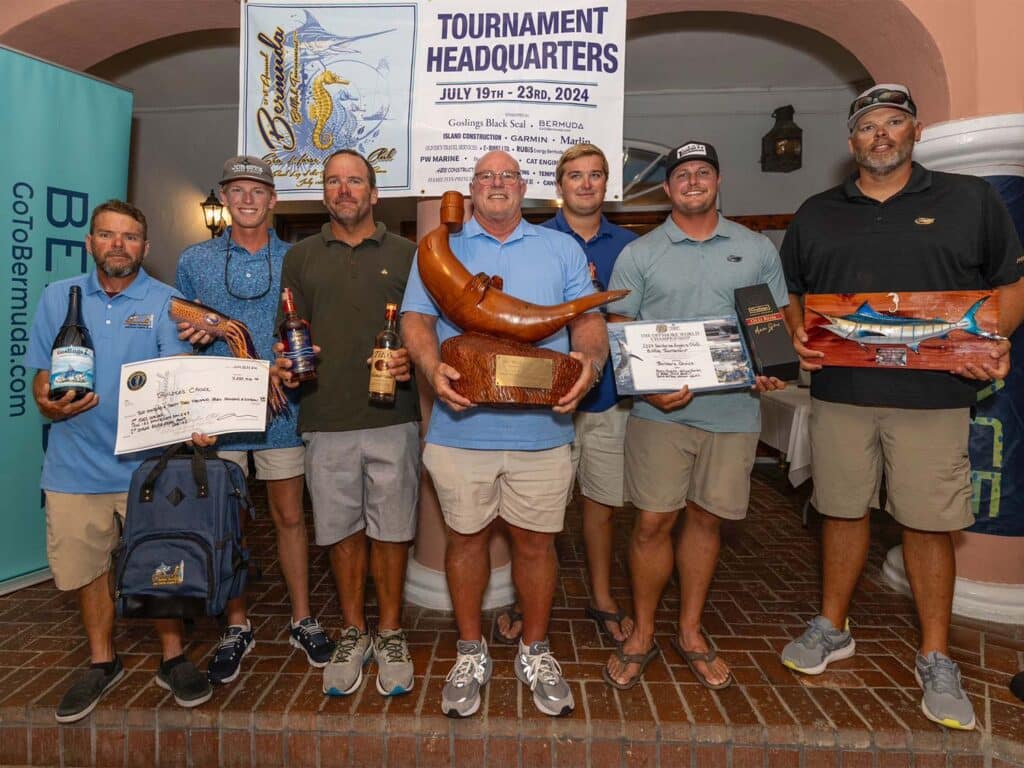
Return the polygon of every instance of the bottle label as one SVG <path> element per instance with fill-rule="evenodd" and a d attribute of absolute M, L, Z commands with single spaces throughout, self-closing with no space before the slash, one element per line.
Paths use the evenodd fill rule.
<path fill-rule="evenodd" d="M 396 387 L 396 381 L 387 368 L 387 363 L 391 358 L 393 349 L 375 348 L 372 353 L 369 391 L 376 394 L 391 395 L 395 393 Z"/>
<path fill-rule="evenodd" d="M 287 333 L 287 345 L 289 349 L 284 356 L 292 361 L 292 373 L 301 374 L 314 370 L 314 354 L 310 334 L 304 329 L 290 329 Z"/>
<path fill-rule="evenodd" d="M 76 387 L 90 392 L 94 389 L 94 350 L 74 345 L 55 348 L 52 353 L 49 381 L 51 390 L 62 388 Z"/>

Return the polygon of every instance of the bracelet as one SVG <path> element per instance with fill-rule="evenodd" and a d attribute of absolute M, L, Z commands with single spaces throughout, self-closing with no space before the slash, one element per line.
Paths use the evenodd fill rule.
<path fill-rule="evenodd" d="M 592 366 L 595 375 L 589 388 L 592 389 L 597 386 L 600 382 L 602 377 L 603 368 L 593 361 L 590 361 L 590 365 Z"/>

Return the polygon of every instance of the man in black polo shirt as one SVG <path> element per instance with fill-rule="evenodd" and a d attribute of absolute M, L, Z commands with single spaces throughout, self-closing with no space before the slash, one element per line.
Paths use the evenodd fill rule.
<path fill-rule="evenodd" d="M 862 93 L 851 105 L 848 124 L 850 149 L 858 170 L 841 185 L 810 198 L 799 208 L 780 249 L 791 297 L 785 313 L 804 369 L 813 371 L 811 437 L 815 508 L 823 514 L 823 597 L 821 611 L 802 636 L 786 645 L 781 657 L 786 666 L 807 674 L 821 674 L 830 662 L 852 656 L 855 645 L 847 623 L 848 607 L 866 558 L 869 541 L 869 505 L 876 504 L 884 465 L 887 491 L 887 510 L 901 524 L 904 561 L 921 625 L 921 641 L 914 669 L 924 692 L 922 708 L 927 717 L 950 728 L 971 729 L 976 725 L 972 706 L 962 688 L 958 666 L 948 657 L 948 635 L 956 565 L 950 533 L 973 524 L 968 450 L 969 411 L 981 381 L 1004 378 L 1009 370 L 1009 341 L 999 342 L 986 365 L 967 365 L 949 372 L 835 367 L 821 367 L 823 353 L 807 349 L 801 296 L 806 293 L 833 293 L 997 289 L 1001 305 L 1000 332 L 1008 337 L 1020 322 L 1024 300 L 1024 256 L 1009 215 L 994 190 L 983 179 L 931 171 L 911 161 L 913 147 L 922 130 L 909 90 L 903 85 L 878 85 Z"/>

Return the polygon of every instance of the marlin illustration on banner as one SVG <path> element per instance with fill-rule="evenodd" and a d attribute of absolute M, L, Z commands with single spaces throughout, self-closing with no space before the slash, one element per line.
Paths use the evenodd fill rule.
<path fill-rule="evenodd" d="M 921 343 L 931 339 L 944 338 L 955 330 L 961 330 L 980 337 L 993 340 L 1004 340 L 1002 336 L 984 331 L 976 323 L 975 316 L 979 309 L 989 298 L 985 297 L 974 303 L 957 322 L 950 322 L 940 318 L 931 319 L 888 315 L 878 312 L 865 300 L 854 313 L 840 316 L 828 314 L 810 309 L 830 322 L 820 327 L 842 338 L 853 341 L 863 346 L 870 344 L 881 345 L 904 345 L 916 353 Z"/>

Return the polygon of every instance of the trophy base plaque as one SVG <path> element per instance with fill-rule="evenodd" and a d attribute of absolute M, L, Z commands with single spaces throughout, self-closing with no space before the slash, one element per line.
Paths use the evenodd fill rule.
<path fill-rule="evenodd" d="M 476 333 L 469 333 L 447 339 L 441 346 L 442 361 L 460 371 L 461 378 L 451 383 L 454 390 L 475 404 L 507 406 L 554 406 L 567 393 L 578 379 L 582 369 L 582 364 L 565 354 L 542 348 Z"/>

